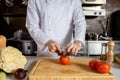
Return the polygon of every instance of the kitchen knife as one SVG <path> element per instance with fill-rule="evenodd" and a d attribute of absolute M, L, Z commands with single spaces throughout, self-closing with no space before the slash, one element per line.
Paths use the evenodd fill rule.
<path fill-rule="evenodd" d="M 63 53 L 63 51 L 60 53 L 57 49 L 55 52 L 60 56 L 70 56 L 71 55 L 70 52 Z"/>

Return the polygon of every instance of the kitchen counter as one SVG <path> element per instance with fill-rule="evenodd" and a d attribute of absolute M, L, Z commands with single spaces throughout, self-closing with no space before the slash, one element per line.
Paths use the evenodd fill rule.
<path fill-rule="evenodd" d="M 27 65 L 26 63 L 25 69 L 28 69 L 28 75 L 30 71 L 33 67 L 38 59 L 40 59 L 40 57 L 36 56 L 26 56 L 27 60 Z M 111 69 L 111 73 L 115 76 L 115 80 L 119 80 L 120 78 L 120 74 L 119 76 L 120 72 L 120 64 L 115 62 L 112 64 L 111 63 L 112 68 Z M 7 75 L 7 80 L 12 80 L 16 80 L 12 78 L 14 77 L 11 75 Z M 81 56 L 83 57 L 79 57 L 82 58 L 87 58 L 85 57 Z M 27 80 L 27 76 L 26 79 L 23 80 Z M 97 57 L 92 57 L 95 58 Z M 53 57 L 52 56 L 52 58 L 53 58 Z M 55 56 L 55 58 L 56 58 L 56 57 Z M 73 56 L 73 58 L 74 58 L 74 57 Z"/>

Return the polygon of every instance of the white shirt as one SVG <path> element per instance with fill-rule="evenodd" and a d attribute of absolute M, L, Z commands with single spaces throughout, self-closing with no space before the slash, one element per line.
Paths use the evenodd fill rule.
<path fill-rule="evenodd" d="M 34 39 L 37 44 L 39 48 L 39 50 L 42 50 L 43 47 L 46 42 L 50 39 L 54 40 L 61 44 L 61 46 L 65 46 L 69 43 L 75 40 L 79 40 L 83 42 L 84 45 L 86 29 L 86 24 L 85 17 L 83 13 L 80 0 L 28 0 L 27 15 L 26 22 L 26 26 L 33 39 Z M 75 30 L 74 39 L 73 36 L 73 28 Z"/>

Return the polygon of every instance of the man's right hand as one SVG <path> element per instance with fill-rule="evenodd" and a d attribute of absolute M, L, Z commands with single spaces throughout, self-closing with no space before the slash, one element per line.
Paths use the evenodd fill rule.
<path fill-rule="evenodd" d="M 52 40 L 48 40 L 50 41 L 47 41 L 45 45 L 48 46 L 48 53 L 51 54 L 53 52 L 58 51 L 60 54 L 62 51 L 60 44 L 57 42 Z"/>

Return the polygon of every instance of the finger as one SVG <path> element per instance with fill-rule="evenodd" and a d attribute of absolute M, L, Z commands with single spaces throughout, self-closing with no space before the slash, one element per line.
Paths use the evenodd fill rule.
<path fill-rule="evenodd" d="M 70 42 L 66 47 L 66 48 L 70 46 L 71 44 Z"/>
<path fill-rule="evenodd" d="M 56 51 L 56 47 L 51 48 L 50 46 L 49 51 L 53 52 Z"/>
<path fill-rule="evenodd" d="M 75 51 L 74 55 L 78 55 L 77 54 L 80 49 L 81 48 L 76 48 Z"/>
<path fill-rule="evenodd" d="M 67 49 L 66 47 L 67 52 L 71 52 L 72 49 L 74 45 L 72 43 L 70 46 L 69 45 Z"/>
<path fill-rule="evenodd" d="M 48 50 L 48 54 L 52 54 L 51 50 L 49 48 Z"/>
<path fill-rule="evenodd" d="M 66 52 L 71 44 L 70 42 L 65 48 Z"/>
<path fill-rule="evenodd" d="M 53 43 L 51 43 L 48 47 L 50 51 L 52 50 L 56 50 L 55 44 Z"/>
<path fill-rule="evenodd" d="M 48 53 L 51 54 L 56 51 L 52 49 L 50 49 L 49 48 Z"/>
<path fill-rule="evenodd" d="M 60 53 L 62 53 L 62 50 L 60 44 L 56 43 L 55 44 L 56 50 Z"/>
<path fill-rule="evenodd" d="M 49 49 L 54 49 L 52 50 L 56 49 L 55 45 L 56 44 L 52 43 L 51 44 L 49 47 Z"/>
<path fill-rule="evenodd" d="M 77 46 L 76 48 L 75 44 L 71 50 L 71 54 L 73 55 L 77 53 L 75 53 Z"/>

